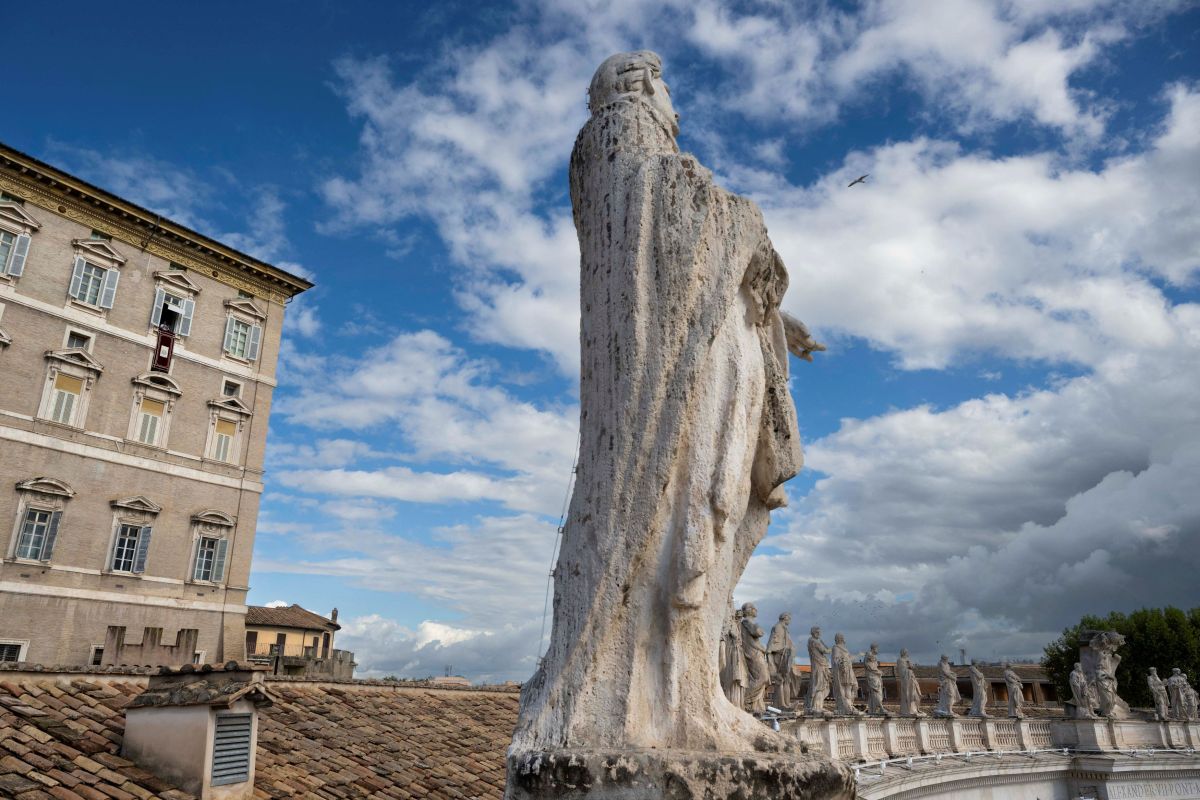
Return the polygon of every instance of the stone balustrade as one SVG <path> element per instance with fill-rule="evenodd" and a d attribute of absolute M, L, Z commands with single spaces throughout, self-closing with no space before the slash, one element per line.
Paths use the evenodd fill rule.
<path fill-rule="evenodd" d="M 781 730 L 802 742 L 809 750 L 843 762 L 874 762 L 909 756 L 994 752 L 1030 752 L 1066 748 L 1073 751 L 1094 752 L 1141 750 L 1177 750 L 1200 749 L 1200 722 L 1046 718 L 981 718 L 836 717 L 828 719 L 797 719 L 780 721 Z"/>

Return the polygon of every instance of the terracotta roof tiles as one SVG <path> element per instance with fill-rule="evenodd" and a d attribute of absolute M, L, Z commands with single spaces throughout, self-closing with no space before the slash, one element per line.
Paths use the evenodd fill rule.
<path fill-rule="evenodd" d="M 327 618 L 303 608 L 296 604 L 286 607 L 271 607 L 247 606 L 246 626 L 259 626 L 293 628 L 308 630 L 340 630 L 340 625 Z"/>

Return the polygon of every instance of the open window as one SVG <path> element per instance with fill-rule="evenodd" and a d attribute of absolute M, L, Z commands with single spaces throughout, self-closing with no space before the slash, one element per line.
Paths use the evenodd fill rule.
<path fill-rule="evenodd" d="M 18 203 L 5 200 L 0 202 L 0 279 L 8 280 L 18 278 L 22 275 L 26 264 L 33 234 L 40 228 L 40 224 Z"/>
<path fill-rule="evenodd" d="M 150 318 L 150 326 L 155 329 L 168 331 L 179 337 L 185 338 L 190 335 L 195 307 L 195 299 L 201 288 L 180 271 L 157 271 L 154 275 L 156 282 L 156 290 Z"/>

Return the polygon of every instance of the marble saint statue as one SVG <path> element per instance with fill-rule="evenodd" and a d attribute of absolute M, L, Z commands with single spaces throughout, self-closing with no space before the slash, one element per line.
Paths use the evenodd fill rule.
<path fill-rule="evenodd" d="M 1116 719 L 1124 719 L 1130 716 L 1129 706 L 1118 694 L 1116 671 L 1121 661 L 1121 656 L 1116 653 L 1117 649 L 1125 644 L 1125 637 L 1114 631 L 1103 631 L 1094 634 L 1081 654 L 1081 662 L 1089 676 L 1096 695 L 1100 716 Z"/>
<path fill-rule="evenodd" d="M 1011 664 L 1004 663 L 1004 677 L 1008 698 L 1008 716 L 1014 718 L 1021 718 L 1025 716 L 1023 709 L 1024 698 L 1023 691 L 1023 683 Z"/>
<path fill-rule="evenodd" d="M 920 711 L 921 691 L 920 684 L 906 649 L 901 649 L 895 668 L 899 689 L 900 714 L 904 716 L 917 717 L 925 717 L 925 713 Z"/>
<path fill-rule="evenodd" d="M 867 713 L 874 716 L 890 716 L 883 704 L 883 676 L 878 657 L 878 644 L 873 642 L 863 660 L 867 695 Z"/>
<path fill-rule="evenodd" d="M 1170 718 L 1179 721 L 1193 721 L 1197 719 L 1198 713 L 1196 692 L 1190 685 L 1186 674 L 1178 668 L 1174 668 L 1171 675 L 1165 682 L 1170 698 Z"/>
<path fill-rule="evenodd" d="M 844 716 L 863 716 L 855 707 L 854 701 L 858 688 L 858 684 L 854 669 L 854 662 L 846 644 L 844 635 L 840 632 L 835 634 L 835 643 L 831 653 L 832 685 L 835 701 L 835 713 Z"/>
<path fill-rule="evenodd" d="M 747 603 L 742 606 L 741 634 L 747 679 L 743 707 L 747 711 L 760 714 L 766 712 L 766 693 L 770 680 L 770 675 L 765 646 L 761 641 L 764 631 L 757 623 L 757 609 L 753 604 Z"/>
<path fill-rule="evenodd" d="M 1147 678 L 1148 687 L 1154 703 L 1155 719 L 1159 721 L 1165 721 L 1170 719 L 1170 702 L 1167 688 L 1162 679 L 1158 676 L 1156 668 L 1150 667 Z"/>
<path fill-rule="evenodd" d="M 723 636 L 721 654 L 721 680 L 723 689 L 729 701 L 738 708 L 743 708 L 745 704 L 745 692 L 747 681 L 747 674 L 742 641 L 742 609 L 736 609 L 730 617 L 730 622 Z"/>
<path fill-rule="evenodd" d="M 1090 682 L 1080 663 L 1076 662 L 1069 679 L 1072 696 L 1072 703 L 1075 718 L 1091 719 L 1096 717 L 1094 710 L 1096 704 L 1093 690 Z"/>
<path fill-rule="evenodd" d="M 791 709 L 795 702 L 794 696 L 795 678 L 793 667 L 795 656 L 795 648 L 789 632 L 791 617 L 790 613 L 784 612 L 779 617 L 777 622 L 772 628 L 766 649 L 772 684 L 774 688 L 774 705 L 781 709 Z"/>
<path fill-rule="evenodd" d="M 986 710 L 988 699 L 988 680 L 980 668 L 977 660 L 972 660 L 969 671 L 972 687 L 972 705 L 968 715 L 974 717 L 985 718 L 989 716 Z"/>
<path fill-rule="evenodd" d="M 717 655 L 729 598 L 775 509 L 785 504 L 783 485 L 802 468 L 800 436 L 788 380 L 788 351 L 807 361 L 820 346 L 803 325 L 780 310 L 790 280 L 754 202 L 718 187 L 709 170 L 677 146 L 678 120 L 657 54 L 643 51 L 612 55 L 599 66 L 589 87 L 589 119 L 578 134 L 569 164 L 570 194 L 580 250 L 580 445 L 578 473 L 554 575 L 553 633 L 540 667 L 523 687 L 511 754 L 570 749 L 587 752 L 670 749 L 693 752 L 751 752 L 792 747 L 791 743 L 727 700 L 720 684 Z"/>
<path fill-rule="evenodd" d="M 939 689 L 938 694 L 938 704 L 933 715 L 939 717 L 950 718 L 958 716 L 952 708 L 962 699 L 957 686 L 957 675 L 949 661 L 948 656 L 943 654 L 940 659 L 938 666 Z"/>
<path fill-rule="evenodd" d="M 806 700 L 805 710 L 807 715 L 821 715 L 824 711 L 824 704 L 831 688 L 830 677 L 829 658 L 830 650 L 821 639 L 821 627 L 814 626 L 810 631 L 810 636 L 807 647 L 810 664 L 810 678 Z"/>

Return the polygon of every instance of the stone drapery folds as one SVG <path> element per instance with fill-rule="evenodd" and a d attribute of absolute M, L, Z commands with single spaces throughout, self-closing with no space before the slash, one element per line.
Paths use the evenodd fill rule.
<path fill-rule="evenodd" d="M 802 467 L 799 433 L 788 385 L 788 337 L 816 344 L 778 309 L 789 280 L 754 202 L 716 187 L 710 172 L 676 146 L 677 121 L 656 55 L 639 52 L 616 55 L 601 64 L 590 90 L 591 117 L 578 136 L 570 161 L 571 197 L 581 253 L 581 442 L 578 474 L 555 574 L 553 635 L 542 665 L 523 690 L 514 749 L 647 747 L 734 751 L 777 750 L 787 743 L 726 699 L 720 680 L 721 639 L 728 662 L 738 644 L 728 625 L 730 594 L 767 527 L 770 509 L 783 504 L 781 485 Z M 726 664 L 726 683 L 754 681 Z"/>

